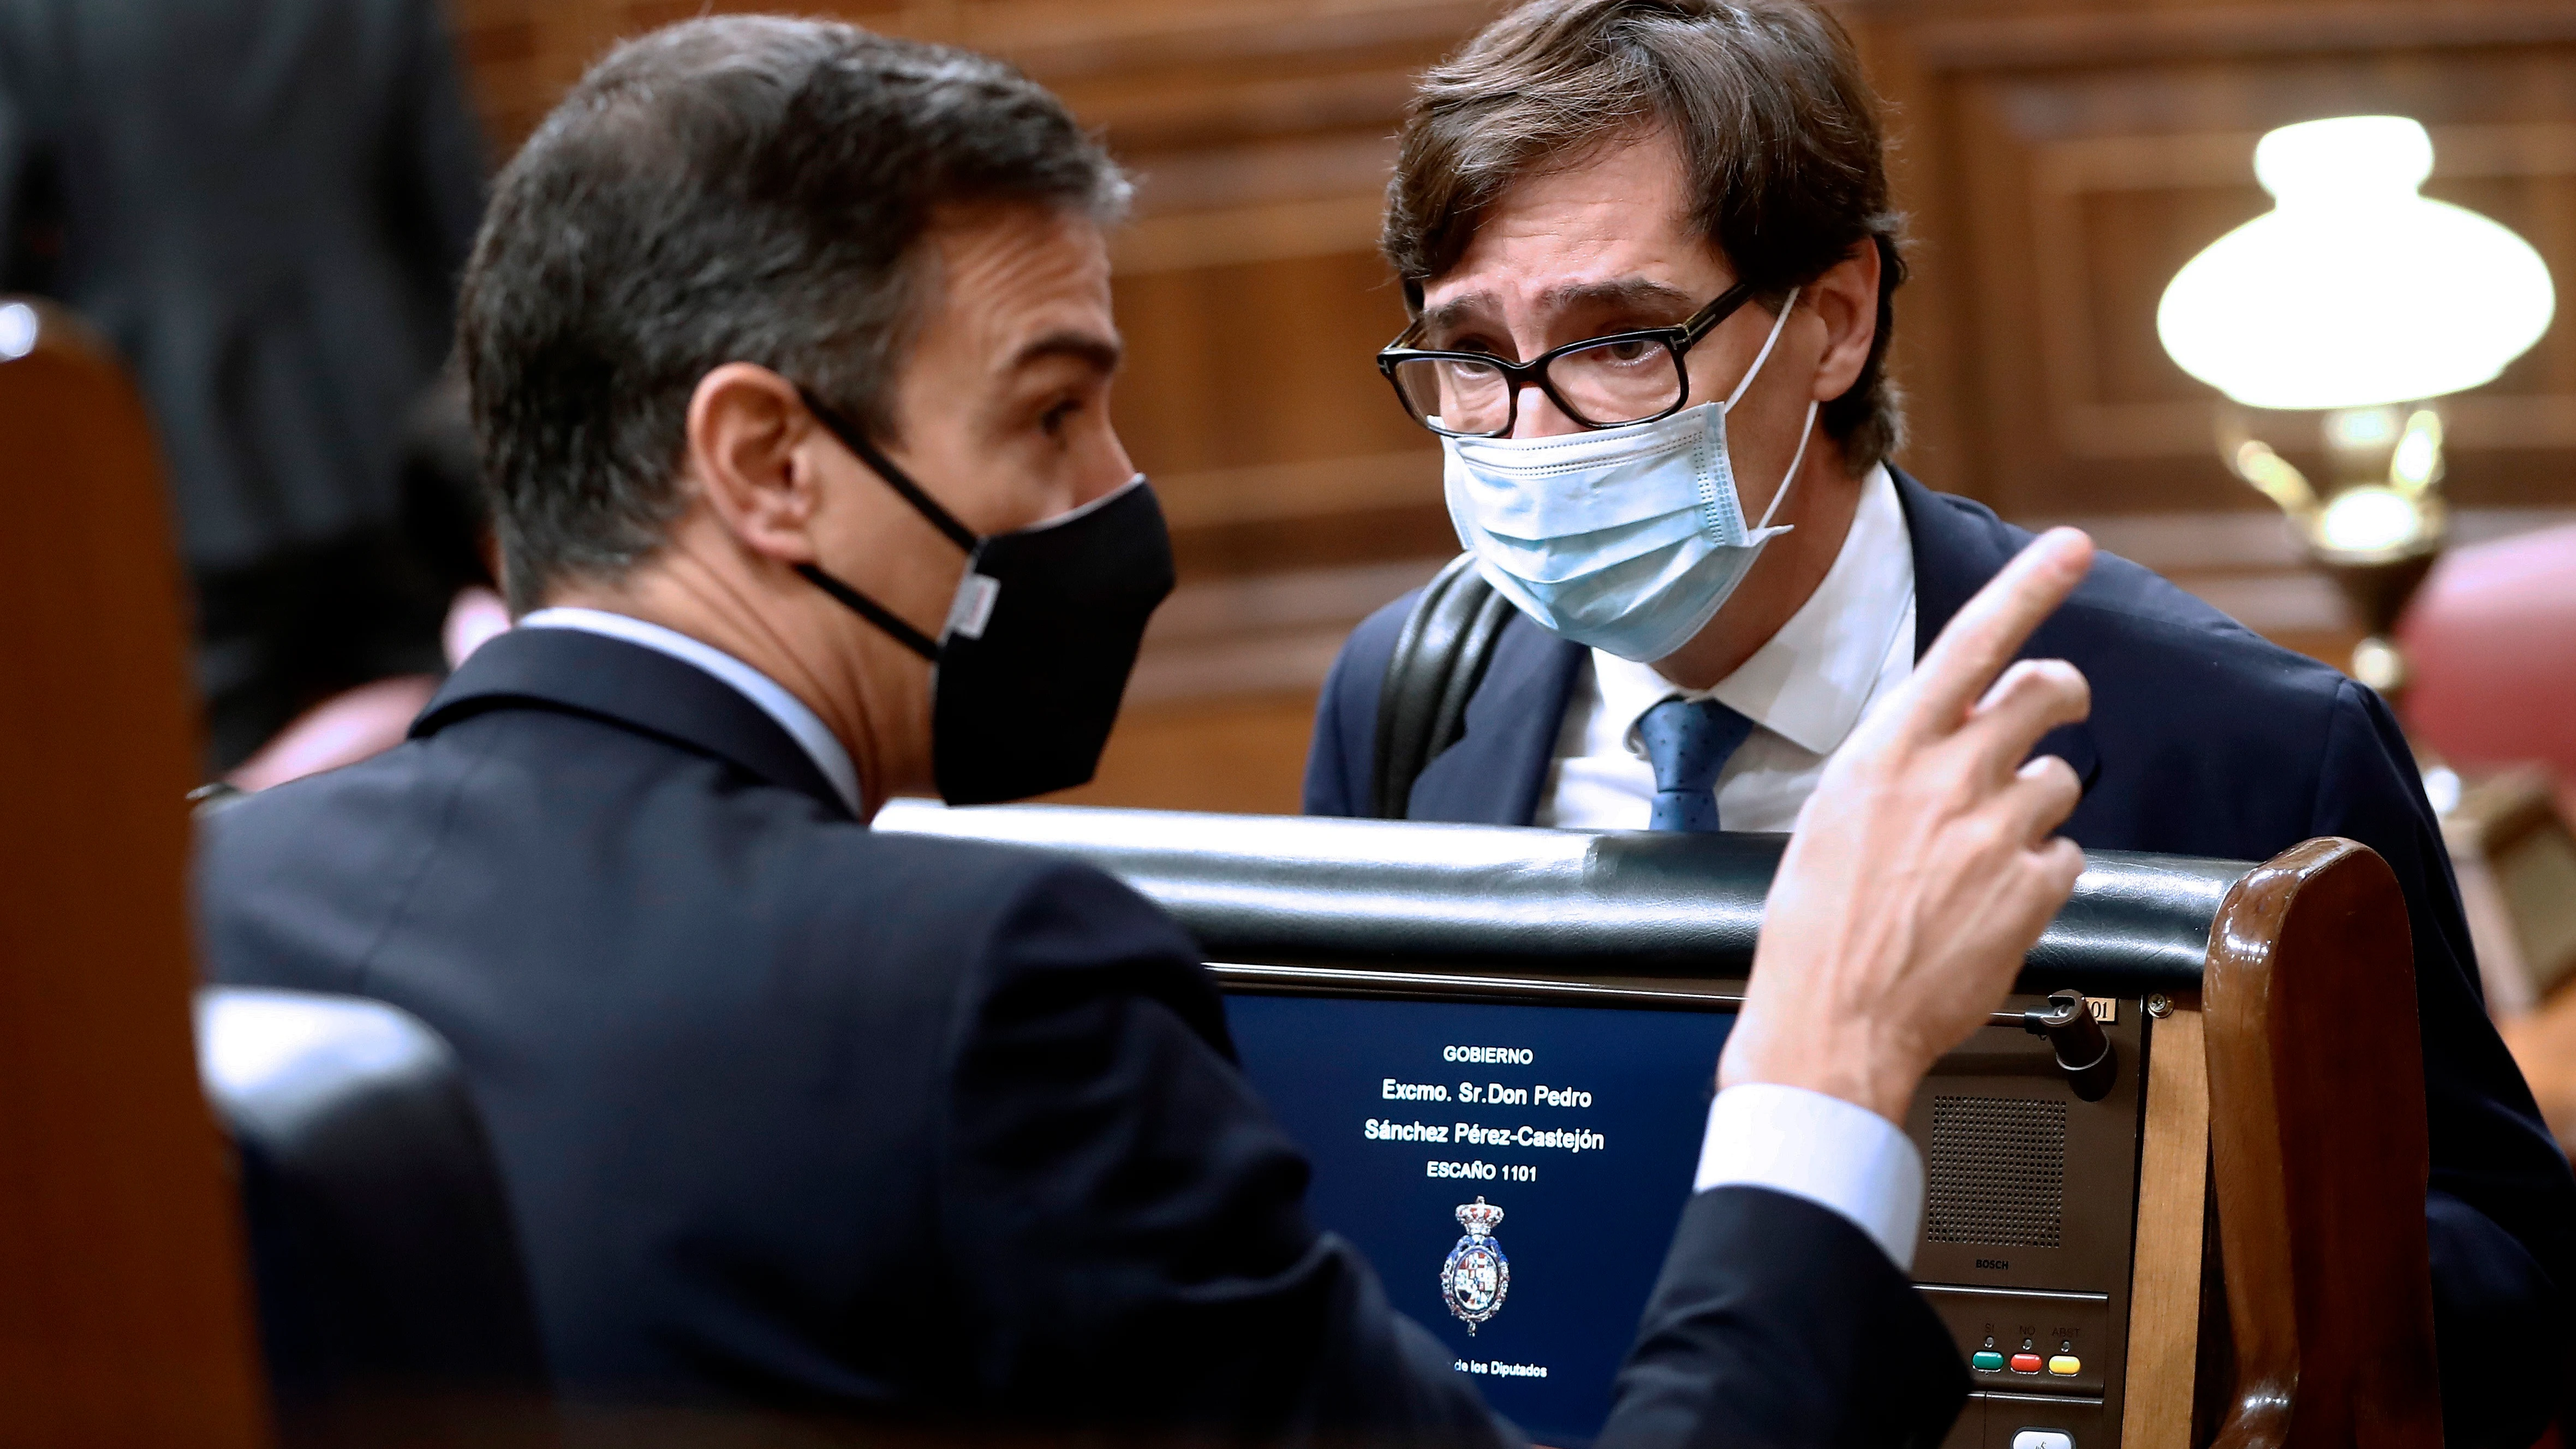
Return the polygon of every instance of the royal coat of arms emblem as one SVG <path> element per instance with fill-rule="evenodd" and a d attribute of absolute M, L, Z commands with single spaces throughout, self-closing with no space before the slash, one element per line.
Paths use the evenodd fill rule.
<path fill-rule="evenodd" d="M 1479 1197 L 1473 1203 L 1456 1207 L 1456 1218 L 1466 1230 L 1444 1262 L 1440 1276 L 1442 1294 L 1452 1313 L 1465 1323 L 1471 1335 L 1502 1308 L 1510 1284 L 1510 1268 L 1499 1240 L 1490 1235 L 1505 1213 Z"/>

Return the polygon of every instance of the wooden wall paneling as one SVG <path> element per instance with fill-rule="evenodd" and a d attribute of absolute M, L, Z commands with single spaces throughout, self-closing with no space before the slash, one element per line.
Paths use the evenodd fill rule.
<path fill-rule="evenodd" d="M 1160 702 L 1134 702 L 1123 712 L 1092 783 L 1045 798 L 1050 803 L 1261 814 L 1299 814 L 1303 765 L 1314 702 L 1312 689 L 1295 688 L 1264 693 L 1221 691 Z"/>
<path fill-rule="evenodd" d="M 882 31 L 963 45 L 1005 56 L 1056 89 L 1096 123 L 1124 131 L 1159 109 L 1182 131 L 1222 136 L 1228 114 L 1264 133 L 1312 123 L 1319 100 L 1340 115 L 1392 116 L 1402 97 L 1393 80 L 1454 44 L 1500 8 L 1498 0 L 1249 0 L 1214 7 L 1199 0 L 823 0 L 793 10 L 841 18 Z M 515 147 L 555 98 L 614 40 L 704 13 L 779 9 L 754 0 L 452 0 L 451 14 L 494 135 L 504 151 Z M 1322 88 L 1295 86 L 1301 76 L 1323 77 Z M 1121 97 L 1132 113 L 1119 115 L 1110 104 Z"/>
<path fill-rule="evenodd" d="M 1116 281 L 1119 321 L 1136 356 L 1118 386 L 1116 405 L 1121 427 L 1141 465 L 1176 480 L 1204 471 L 1407 454 L 1422 464 L 1395 501 L 1437 503 L 1438 447 L 1405 417 L 1374 365 L 1373 353 L 1401 328 L 1404 314 L 1379 260 L 1363 251 L 1119 274 Z"/>
<path fill-rule="evenodd" d="M 1919 219 L 1925 328 L 1899 327 L 1899 373 L 1913 394 L 1932 481 L 1985 498 L 2012 516 L 2250 510 L 2259 502 L 2226 475 L 2211 446 L 2214 396 L 2165 359 L 2153 333 L 2153 309 L 2173 271 L 2224 230 L 2270 207 L 2251 176 L 2251 144 L 2266 128 L 2315 116 L 2389 110 L 2423 119 L 2436 138 L 2436 173 L 2426 192 L 2492 215 L 2531 239 L 2562 276 L 2576 263 L 2564 132 L 2576 103 L 2562 82 L 2576 56 L 2576 6 L 2466 1 L 2442 6 L 2242 3 L 2210 5 L 1873 4 L 1856 12 L 1881 78 L 1903 115 L 1902 199 Z M 2567 502 L 2576 438 L 2576 332 L 2561 325 L 2498 382 L 2454 400 L 2452 495 L 2465 505 L 2528 506 Z M 2391 279 L 2391 302 L 2470 306 L 2471 278 Z M 2273 439 L 2300 461 L 2321 464 L 2308 415 L 2266 418 Z"/>
<path fill-rule="evenodd" d="M 1946 244 L 1957 228 L 1943 211 L 1958 190 L 1946 169 L 1952 157 L 1923 138 L 1938 138 L 1946 129 L 1932 113 L 1944 100 L 1935 78 L 1898 14 L 1881 19 L 1877 8 L 1865 5 L 1834 6 L 1850 32 L 1881 102 L 1894 204 L 1908 217 L 1908 281 L 1897 291 L 1888 365 L 1904 399 L 1905 437 L 1898 460 L 1930 480 L 1948 480 L 1968 451 L 1957 409 L 1963 390 L 1936 370 L 1973 353 L 1975 319 L 1943 278 L 1966 261 Z"/>
<path fill-rule="evenodd" d="M 1257 66 L 1292 64 L 1313 57 L 1346 57 L 1391 51 L 1437 53 L 1501 8 L 1498 0 L 1236 0 L 1220 7 L 1195 0 L 934 0 L 886 8 L 886 27 L 1006 54 L 1051 84 L 1064 84 L 1076 76 L 1241 63 Z"/>
<path fill-rule="evenodd" d="M 0 1440 L 24 1446 L 159 1445 L 246 1449 L 268 1437 L 237 1203 L 223 1137 L 198 1087 L 189 1009 L 195 978 L 185 896 L 189 789 L 201 778 L 184 643 L 183 582 L 143 407 L 104 348 L 63 314 L 36 303 L 37 345 L 23 356 L 0 350 L 0 441 L 13 483 L 11 520 L 0 536 L 0 797 L 0 1162 Z M 27 303 L 0 303 L 13 333 L 28 321 Z"/>
<path fill-rule="evenodd" d="M 460 51 L 496 163 L 512 153 L 585 68 L 621 33 L 621 14 L 606 0 L 449 0 Z"/>
<path fill-rule="evenodd" d="M 1372 361 L 1373 353 L 1401 328 L 1403 313 L 1374 255 L 1347 251 L 1334 255 L 1124 274 L 1117 281 L 1120 320 L 1135 361 L 1119 385 L 1115 409 L 1131 451 L 1167 499 L 1184 579 L 1455 551 L 1440 499 L 1438 448 L 1400 413 Z M 1333 526 L 1301 531 L 1294 524 L 1317 518 Z"/>
<path fill-rule="evenodd" d="M 2576 260 L 2576 8 L 2570 0 L 2361 0 L 1845 0 L 1838 4 L 1888 105 L 1897 201 L 1914 218 L 1913 280 L 1897 300 L 1896 377 L 1908 395 L 1912 440 L 1899 458 L 1935 486 L 1980 497 L 2022 521 L 2079 519 L 2164 546 L 2148 562 L 2285 643 L 2340 661 L 2354 636 L 2342 604 L 2289 551 L 2227 544 L 2271 525 L 2260 500 L 2228 477 L 2211 449 L 2214 397 L 2163 358 L 2151 321 L 2164 281 L 2203 244 L 2269 205 L 2251 179 L 2251 141 L 2268 126 L 2316 115 L 2396 108 L 2428 122 L 2439 150 L 2431 191 L 2520 229 L 2564 275 Z M 1061 93 L 1141 177 L 1136 220 L 1116 241 L 1118 302 L 1133 359 L 1116 407 L 1131 450 L 1167 498 L 1187 598 L 1212 590 L 1205 612 L 1240 617 L 1271 575 L 1305 576 L 1360 618 L 1362 586 L 1455 551 L 1438 498 L 1437 450 L 1388 405 L 1368 357 L 1402 321 L 1373 241 L 1391 136 L 1415 74 L 1504 7 L 1494 0 L 833 0 L 817 8 L 874 27 L 1003 54 Z M 2496 385 L 2452 400 L 2454 502 L 2496 524 L 2576 503 L 2576 330 L 2562 324 Z M 594 56 L 618 37 L 704 10 L 703 0 L 455 0 L 465 48 L 495 141 L 506 151 Z M 1196 629 L 1157 630 L 1137 707 L 1235 720 L 1260 697 L 1277 716 L 1250 736 L 1274 741 L 1320 679 L 1312 616 L 1251 621 L 1232 645 Z M 2395 284 L 2430 305 L 2475 305 L 2472 279 L 2422 278 Z M 2311 418 L 2283 418 L 2273 440 L 2305 464 Z M 1285 762 L 1269 753 L 1245 762 L 1251 774 L 1285 779 Z"/>

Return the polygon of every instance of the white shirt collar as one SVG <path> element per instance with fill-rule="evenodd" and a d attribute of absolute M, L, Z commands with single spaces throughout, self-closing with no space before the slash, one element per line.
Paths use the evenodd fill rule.
<path fill-rule="evenodd" d="M 680 632 L 633 617 L 602 610 L 577 607 L 552 607 L 533 611 L 520 619 L 515 627 L 571 629 L 621 639 L 693 665 L 735 689 L 776 722 L 800 745 L 854 815 L 864 818 L 856 769 L 844 745 L 806 704 L 767 675 L 734 656 Z"/>
<path fill-rule="evenodd" d="M 1853 522 L 1829 572 L 1803 606 L 1739 668 L 1708 691 L 1683 691 L 1647 665 L 1594 649 L 1595 676 L 1610 718 L 1627 720 L 1626 736 L 1635 750 L 1634 720 L 1667 697 L 1713 697 L 1773 732 L 1817 755 L 1831 754 L 1856 726 L 1914 596 L 1911 542 L 1890 474 L 1882 463 L 1865 476 Z"/>

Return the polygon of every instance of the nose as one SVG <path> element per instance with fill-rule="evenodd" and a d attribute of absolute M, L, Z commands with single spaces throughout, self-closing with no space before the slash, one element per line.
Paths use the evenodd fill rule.
<path fill-rule="evenodd" d="M 1584 427 L 1566 414 L 1542 388 L 1530 384 L 1520 391 L 1511 438 L 1518 440 L 1537 439 L 1582 432 Z"/>
<path fill-rule="evenodd" d="M 1101 443 L 1076 471 L 1074 507 L 1086 505 L 1116 490 L 1135 476 L 1136 470 L 1122 440 L 1113 426 L 1101 429 Z"/>

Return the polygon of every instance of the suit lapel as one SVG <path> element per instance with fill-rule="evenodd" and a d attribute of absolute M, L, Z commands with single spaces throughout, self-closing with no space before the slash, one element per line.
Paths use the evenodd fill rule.
<path fill-rule="evenodd" d="M 2031 540 L 2031 533 L 2001 521 L 1980 505 L 1933 492 L 1900 470 L 1890 467 L 1909 532 L 1916 582 L 1917 633 L 1916 656 L 1918 663 L 1950 619 Z M 2093 732 L 2086 722 L 2054 729 L 2042 737 L 2031 753 L 2056 755 L 2066 760 L 2082 784 L 2089 789 L 2102 768 Z M 2061 616 L 2043 623 L 2016 657 L 2025 658 L 2063 657 L 2068 651 L 2053 642 L 2063 625 Z"/>
<path fill-rule="evenodd" d="M 1997 574 L 2019 544 L 1998 542 L 1997 532 L 2016 532 L 1979 509 L 1974 514 L 1956 507 L 1951 499 L 1933 492 L 1901 470 L 1890 468 L 1908 530 L 1915 574 L 1918 661 L 1947 624 L 1974 594 Z"/>
<path fill-rule="evenodd" d="M 1577 670 L 1588 655 L 1584 648 L 1550 634 L 1516 612 L 1497 642 L 1493 658 L 1465 712 L 1463 737 L 1425 766 L 1410 795 L 1408 817 L 1415 820 L 1516 825 L 1530 824 L 1550 765 Z"/>
<path fill-rule="evenodd" d="M 803 748 L 775 720 L 731 686 L 691 664 L 628 641 L 566 628 L 513 629 L 482 646 L 453 674 L 410 728 L 411 737 L 424 738 L 464 719 L 498 709 L 537 708 L 591 716 L 728 761 L 769 783 L 811 794 L 838 815 L 848 816 L 847 806 Z"/>

